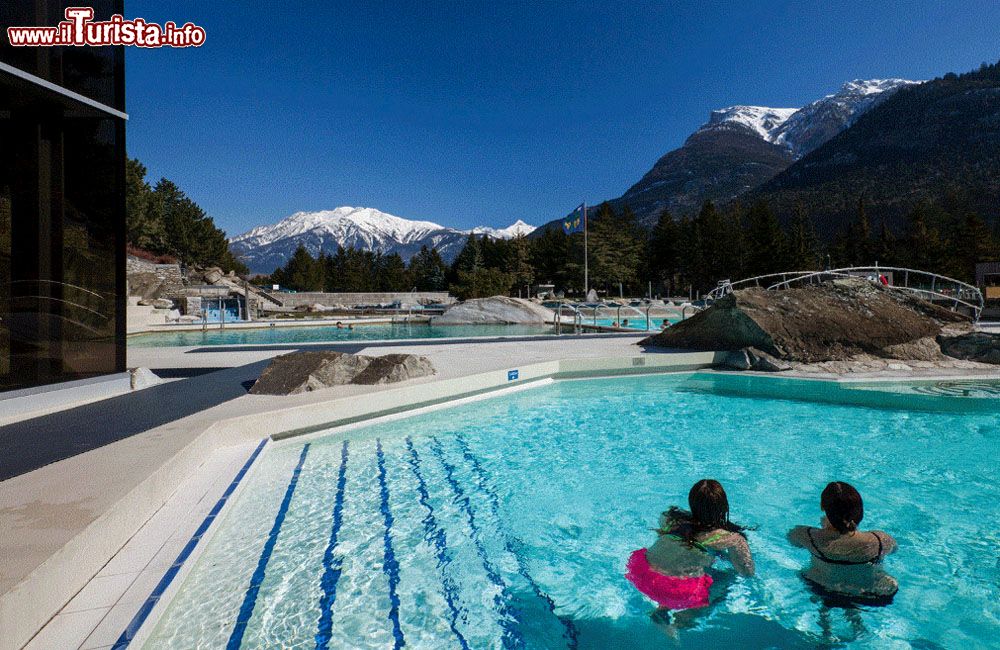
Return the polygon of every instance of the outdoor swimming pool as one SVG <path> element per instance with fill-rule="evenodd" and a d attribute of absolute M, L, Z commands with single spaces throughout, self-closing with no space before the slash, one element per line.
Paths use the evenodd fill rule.
<path fill-rule="evenodd" d="M 723 394 L 687 385 L 687 377 L 665 375 L 562 382 L 311 440 L 276 443 L 260 457 L 205 550 L 152 631 L 149 648 L 379 648 L 407 646 L 417 648 L 808 648 L 831 645 L 852 648 L 976 648 L 992 646 L 1000 633 L 996 460 L 1000 445 L 1000 422 L 995 414 L 931 413 Z M 658 514 L 672 504 L 683 503 L 691 483 L 704 476 L 720 479 L 729 491 L 733 521 L 759 527 L 748 534 L 759 572 L 753 579 L 718 577 L 719 602 L 678 633 L 676 645 L 650 616 L 653 608 L 622 576 L 629 551 L 652 543 Z M 805 590 L 797 572 L 809 561 L 806 552 L 788 547 L 784 534 L 793 525 L 819 522 L 819 491 L 834 478 L 855 483 L 866 500 L 865 526 L 887 530 L 901 546 L 885 565 L 902 586 L 892 606 L 827 610 Z"/>
<path fill-rule="evenodd" d="M 679 321 L 679 319 L 657 317 L 649 319 L 648 330 L 646 318 L 644 317 L 624 317 L 622 322 L 618 326 L 627 329 L 633 329 L 641 331 L 660 331 L 664 322 L 675 323 Z M 615 326 L 616 318 L 597 318 L 596 325 L 608 327 Z M 593 319 L 588 319 L 584 318 L 582 322 L 587 325 L 595 324 Z M 627 320 L 628 324 L 623 323 Z"/>
<path fill-rule="evenodd" d="M 138 347 L 238 345 L 247 344 L 304 343 L 334 341 L 363 341 L 397 339 L 421 339 L 537 335 L 554 334 L 554 327 L 549 325 L 461 325 L 393 324 L 357 325 L 352 329 L 338 329 L 334 324 L 319 326 L 282 326 L 247 329 L 211 329 L 204 331 L 157 332 L 137 335 L 129 338 L 128 345 Z"/>

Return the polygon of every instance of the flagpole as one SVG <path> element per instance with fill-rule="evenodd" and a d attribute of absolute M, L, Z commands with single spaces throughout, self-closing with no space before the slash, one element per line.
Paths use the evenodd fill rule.
<path fill-rule="evenodd" d="M 584 298 L 585 302 L 589 293 L 589 278 L 588 255 L 588 235 L 587 212 L 587 207 L 585 202 L 583 205 L 584 231 L 584 240 L 585 248 L 584 252 L 585 270 L 585 275 L 584 279 L 585 283 L 584 294 Z"/>

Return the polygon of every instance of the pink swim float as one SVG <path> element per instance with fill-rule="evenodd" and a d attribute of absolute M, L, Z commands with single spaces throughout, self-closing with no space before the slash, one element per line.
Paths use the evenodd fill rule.
<path fill-rule="evenodd" d="M 646 556 L 647 549 L 643 548 L 633 552 L 629 558 L 625 577 L 641 592 L 662 607 L 673 610 L 692 609 L 707 606 L 709 602 L 709 588 L 713 582 L 712 577 L 706 574 L 699 576 L 683 577 L 667 576 L 656 571 L 650 566 Z"/>

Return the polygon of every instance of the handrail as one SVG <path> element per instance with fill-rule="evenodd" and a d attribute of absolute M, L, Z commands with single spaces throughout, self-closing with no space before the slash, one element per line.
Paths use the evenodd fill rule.
<path fill-rule="evenodd" d="M 744 286 L 753 282 L 757 286 L 761 286 L 761 281 L 770 278 L 782 277 L 783 279 L 789 276 L 800 276 L 815 273 L 815 271 L 787 271 L 776 273 L 766 274 L 743 279 L 736 282 L 728 282 L 717 287 L 709 292 L 705 297 L 710 300 L 717 299 L 729 293 L 735 288 Z"/>
<path fill-rule="evenodd" d="M 687 319 L 687 311 L 689 308 L 693 310 L 694 313 L 698 313 L 702 309 L 692 304 L 687 304 L 682 307 L 681 311 L 682 321 Z"/>
<path fill-rule="evenodd" d="M 782 278 L 779 282 L 764 282 L 766 290 L 778 290 L 789 288 L 793 283 L 810 282 L 824 278 L 858 278 L 860 274 L 874 274 L 880 277 L 886 273 L 903 274 L 903 284 L 893 283 L 890 287 L 929 297 L 933 300 L 952 302 L 952 312 L 961 305 L 971 310 L 974 321 L 978 321 L 985 306 L 985 302 L 981 292 L 977 287 L 956 279 L 936 273 L 902 267 L 876 266 L 858 266 L 818 271 L 792 271 L 762 275 L 732 283 L 722 284 L 707 295 L 710 300 L 714 300 L 730 293 L 736 288 L 753 283 L 757 286 L 761 286 L 764 280 Z M 911 286 L 910 281 L 911 274 L 930 279 L 931 288 Z M 940 292 L 940 283 L 948 283 L 955 287 L 955 296 Z"/>
<path fill-rule="evenodd" d="M 891 287 L 923 295 L 928 295 L 943 301 L 954 301 L 953 312 L 960 303 L 974 312 L 974 321 L 978 321 L 984 306 L 984 299 L 979 289 L 966 283 L 947 276 L 919 270 L 899 267 L 879 267 L 848 267 L 826 271 L 816 272 L 772 285 L 768 290 L 776 290 L 789 287 L 793 282 L 805 281 L 814 277 L 833 276 L 844 278 L 855 278 L 859 276 L 848 272 L 852 271 L 856 273 L 869 271 L 879 273 L 888 271 L 893 273 L 900 272 L 905 274 L 904 285 L 895 284 Z M 931 278 L 931 289 L 909 286 L 909 277 L 911 273 Z M 948 295 L 934 289 L 939 279 L 954 284 L 957 290 L 955 295 Z M 963 290 L 979 300 L 974 303 L 961 298 Z"/>

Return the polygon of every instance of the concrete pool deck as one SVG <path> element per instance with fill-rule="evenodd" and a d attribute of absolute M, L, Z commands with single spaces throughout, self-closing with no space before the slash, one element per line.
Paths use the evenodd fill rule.
<path fill-rule="evenodd" d="M 146 389 L 139 394 L 61 412 L 41 424 L 72 442 L 74 434 L 105 436 L 104 444 L 0 482 L 0 630 L 0 650 L 21 647 L 34 637 L 31 647 L 100 648 L 112 645 L 140 609 L 195 527 L 239 470 L 258 440 L 316 431 L 465 398 L 488 395 L 505 388 L 538 385 L 548 379 L 704 369 L 718 359 L 716 354 L 644 349 L 634 345 L 645 333 L 567 337 L 532 337 L 459 340 L 432 339 L 384 342 L 129 349 L 129 363 L 190 378 Z M 269 359 L 293 350 L 318 348 L 376 355 L 403 351 L 431 357 L 438 374 L 390 386 L 348 386 L 288 397 L 247 395 L 245 383 L 256 377 Z M 29 420 L 20 432 L 31 437 L 47 430 Z M 916 378 L 912 371 L 893 378 Z"/>
<path fill-rule="evenodd" d="M 0 583 L 0 648 L 20 648 L 43 628 L 64 631 L 59 647 L 80 647 L 101 622 L 95 612 L 111 597 L 102 591 L 102 605 L 88 610 L 68 611 L 61 609 L 92 581 L 200 466 L 221 450 L 292 431 L 306 432 L 558 376 L 687 370 L 706 367 L 714 361 L 714 353 L 678 353 L 650 354 L 633 345 L 643 334 L 564 338 L 505 339 L 493 341 L 410 341 L 376 345 L 350 344 L 354 351 L 369 354 L 412 352 L 430 357 L 438 371 L 435 376 L 387 386 L 348 386 L 288 397 L 246 395 L 244 382 L 257 376 L 270 357 L 307 346 L 256 346 L 235 350 L 149 348 L 134 353 L 150 354 L 148 366 L 226 369 L 123 396 L 116 404 L 98 403 L 54 414 L 63 419 L 43 422 L 44 426 L 63 426 L 62 436 L 72 439 L 79 428 L 105 431 L 108 443 L 0 482 L 0 557 L 4 557 Z M 160 424 L 148 417 L 160 409 L 176 411 L 177 418 Z M 134 588 L 124 580 L 103 580 L 101 590 Z M 23 423 L 32 437 L 41 431 L 29 421 Z M 128 437 L 115 438 L 120 428 L 130 428 Z M 168 387 L 177 392 L 168 400 L 161 398 Z M 11 426 L 0 429 L 0 435 L 8 435 Z M 134 433 L 146 423 L 155 426 Z M 507 372 L 517 368 L 516 379 Z"/>

